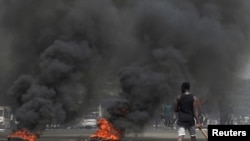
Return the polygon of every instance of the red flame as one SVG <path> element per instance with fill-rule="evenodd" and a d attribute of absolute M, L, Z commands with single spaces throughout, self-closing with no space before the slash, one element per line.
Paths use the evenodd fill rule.
<path fill-rule="evenodd" d="M 36 141 L 37 137 L 37 135 L 28 131 L 27 129 L 21 129 L 23 130 L 18 130 L 14 131 L 6 137 L 9 138 L 20 138 L 26 141 Z"/>
<path fill-rule="evenodd" d="M 97 121 L 99 129 L 93 134 L 89 137 L 94 138 L 105 140 L 114 141 L 118 141 L 122 138 L 123 134 L 123 132 L 114 127 L 108 120 L 104 118 L 101 118 Z"/>

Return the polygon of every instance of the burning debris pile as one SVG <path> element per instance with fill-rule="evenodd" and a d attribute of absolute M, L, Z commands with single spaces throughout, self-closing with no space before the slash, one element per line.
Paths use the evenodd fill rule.
<path fill-rule="evenodd" d="M 95 133 L 91 135 L 89 139 L 86 141 L 120 141 L 123 136 L 124 132 L 120 130 L 115 127 L 114 126 L 113 124 L 106 119 L 104 118 L 100 118 L 98 121 L 98 129 Z"/>
<path fill-rule="evenodd" d="M 28 129 L 23 129 L 21 130 L 16 130 L 12 132 L 7 137 L 8 141 L 15 141 L 19 140 L 26 141 L 36 141 L 37 139 L 37 137 L 38 139 L 40 135 L 35 133 L 33 133 L 27 130 Z"/>
<path fill-rule="evenodd" d="M 130 110 L 130 105 L 127 100 L 123 99 L 119 99 L 119 100 L 111 102 L 111 103 L 106 109 L 109 114 L 110 115 L 105 115 L 108 117 L 102 117 L 97 120 L 98 130 L 94 133 L 90 135 L 89 139 L 85 140 L 88 141 L 119 141 L 123 138 L 126 131 L 126 128 L 124 123 L 128 122 L 129 119 L 128 116 L 131 111 Z"/>

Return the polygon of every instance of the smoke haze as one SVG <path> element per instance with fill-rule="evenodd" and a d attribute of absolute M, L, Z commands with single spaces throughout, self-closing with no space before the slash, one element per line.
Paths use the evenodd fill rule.
<path fill-rule="evenodd" d="M 17 117 L 21 122 L 21 127 L 28 127 L 32 130 L 44 128 L 45 123 L 55 120 L 65 123 L 71 121 L 87 108 L 89 99 L 103 97 L 97 91 L 104 87 L 107 80 L 112 79 L 119 80 L 122 92 L 120 96 L 128 100 L 130 104 L 131 112 L 127 115 L 128 121 L 123 125 L 143 127 L 164 101 L 173 100 L 180 92 L 180 84 L 187 79 L 191 84 L 191 90 L 195 95 L 206 99 L 210 111 L 220 108 L 228 107 L 232 99 L 227 96 L 236 86 L 239 79 L 238 74 L 245 65 L 249 52 L 249 29 L 250 13 L 248 0 L 201 0 L 159 0 L 155 1 L 145 0 L 129 1 L 93 0 L 51 0 L 7 0 L 1 2 L 1 24 L 0 31 L 1 59 L 0 63 L 1 73 L 1 103 L 10 104 L 15 108 Z"/>

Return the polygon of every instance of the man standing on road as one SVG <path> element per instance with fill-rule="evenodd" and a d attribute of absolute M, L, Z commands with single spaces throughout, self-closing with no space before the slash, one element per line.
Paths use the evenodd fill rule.
<path fill-rule="evenodd" d="M 191 141 L 196 141 L 196 127 L 201 129 L 201 125 L 198 116 L 198 101 L 197 97 L 190 93 L 190 86 L 189 82 L 183 82 L 181 86 L 181 90 L 182 94 L 179 95 L 176 99 L 176 101 L 174 109 L 178 114 L 177 124 L 178 126 L 178 136 L 177 141 L 183 141 L 185 135 L 185 131 L 188 130 L 189 133 L 191 138 Z"/>

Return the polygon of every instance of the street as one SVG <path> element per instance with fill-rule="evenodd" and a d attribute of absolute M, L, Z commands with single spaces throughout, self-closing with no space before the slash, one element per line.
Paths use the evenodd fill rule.
<path fill-rule="evenodd" d="M 88 139 L 91 134 L 95 132 L 95 130 L 81 129 L 51 129 L 49 130 L 45 130 L 41 136 L 36 140 L 39 141 L 84 141 Z M 168 130 L 160 129 L 156 130 L 152 129 L 149 129 L 143 132 L 144 133 L 136 134 L 132 133 L 125 136 L 122 140 L 123 141 L 176 141 L 176 130 Z M 0 141 L 7 141 L 7 140 L 6 136 L 12 131 L 8 130 L 2 130 L 0 133 Z M 206 141 L 206 140 L 202 133 L 198 130 L 197 131 L 197 141 Z M 188 133 L 185 137 L 185 140 L 189 140 L 189 138 Z"/>

